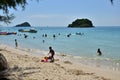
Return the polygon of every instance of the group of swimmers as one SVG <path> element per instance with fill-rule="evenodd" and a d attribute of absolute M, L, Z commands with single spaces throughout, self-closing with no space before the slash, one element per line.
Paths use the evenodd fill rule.
<path fill-rule="evenodd" d="M 49 56 L 49 59 L 51 59 L 51 62 L 54 62 L 54 55 L 55 53 L 51 46 L 49 47 L 49 51 L 50 49 L 49 54 L 51 54 L 51 56 Z M 101 57 L 102 53 L 100 49 L 99 47 L 97 51 L 99 57 L 100 55 Z M 15 41 L 15 47 L 18 48 L 18 43 L 16 38 Z"/>
<path fill-rule="evenodd" d="M 53 49 L 51 48 L 53 47 L 49 47 L 49 51 L 50 49 L 49 54 L 50 52 L 51 56 L 49 56 L 49 59 L 52 61 L 50 62 L 54 62 L 54 55 L 55 53 Z M 99 57 L 100 55 L 101 57 L 102 53 L 100 49 L 99 47 L 97 51 Z M 18 47 L 18 43 L 16 38 L 15 40 L 15 45 L 16 49 Z M 29 36 L 25 34 L 24 33 L 24 38 L 27 38 Z M 47 37 L 47 34 L 43 34 L 42 37 Z M 71 33 L 70 33 L 66 36 L 69 37 L 71 36 Z M 53 38 L 57 37 L 55 36 L 57 35 L 53 34 Z M 79 35 L 84 35 L 81 33 L 79 33 Z M 43 44 L 45 41 L 46 40 L 43 40 Z M 59 34 L 60 36 L 60 33 Z M 77 33 L 77 35 L 78 35 L 78 34 Z"/>
<path fill-rule="evenodd" d="M 82 35 L 81 36 L 85 34 L 81 32 L 77 32 L 74 34 L 78 35 Z M 57 36 L 57 35 L 61 35 L 59 32 L 56 36 L 56 34 L 53 34 L 52 38 L 53 36 L 54 40 Z M 28 37 L 28 35 L 27 34 L 23 34 L 24 38 L 27 39 Z M 42 34 L 42 37 L 47 37 L 49 36 L 45 33 L 46 34 Z M 73 34 L 70 33 L 65 36 L 68 37 L 69 37 Z M 37 37 L 33 36 L 33 40 L 34 39 Z M 18 34 L 18 36 L 21 36 L 21 34 Z M 43 42 L 45 42 L 44 39 Z"/>

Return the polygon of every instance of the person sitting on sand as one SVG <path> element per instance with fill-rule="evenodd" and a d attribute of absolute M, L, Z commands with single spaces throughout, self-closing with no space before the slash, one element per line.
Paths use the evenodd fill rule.
<path fill-rule="evenodd" d="M 101 50 L 100 49 L 99 47 L 97 52 L 100 57 L 102 54 Z"/>
<path fill-rule="evenodd" d="M 47 58 L 52 60 L 49 62 L 54 62 L 54 55 L 55 53 L 51 46 L 49 48 L 49 53 L 47 53 L 51 55 Z"/>

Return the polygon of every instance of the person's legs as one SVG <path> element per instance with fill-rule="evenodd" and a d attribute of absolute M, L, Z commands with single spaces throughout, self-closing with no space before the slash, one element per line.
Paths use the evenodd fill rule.
<path fill-rule="evenodd" d="M 54 55 L 50 56 L 51 61 L 49 62 L 54 62 L 54 56 L 52 56 Z"/>
<path fill-rule="evenodd" d="M 51 60 L 51 62 L 54 62 L 54 57 L 52 57 Z"/>

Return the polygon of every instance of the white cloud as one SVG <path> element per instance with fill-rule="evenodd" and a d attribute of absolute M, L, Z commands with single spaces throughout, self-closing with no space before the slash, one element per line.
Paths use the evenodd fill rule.
<path fill-rule="evenodd" d="M 44 19 L 49 18 L 62 18 L 60 17 L 64 18 L 68 18 L 68 16 L 64 15 L 60 15 L 52 14 L 48 15 L 50 14 L 39 14 L 37 15 L 32 15 L 28 17 L 31 18 L 46 18 Z"/>

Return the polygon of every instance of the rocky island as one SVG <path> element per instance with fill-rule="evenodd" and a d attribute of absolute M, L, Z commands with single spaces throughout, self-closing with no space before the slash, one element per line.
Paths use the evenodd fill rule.
<path fill-rule="evenodd" d="M 31 26 L 28 22 L 24 22 L 24 23 L 19 24 L 14 27 L 31 27 Z"/>
<path fill-rule="evenodd" d="M 73 28 L 87 28 L 94 27 L 92 23 L 93 22 L 88 19 L 76 19 L 76 20 L 71 23 L 73 24 L 69 24 L 68 27 Z"/>

